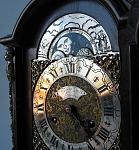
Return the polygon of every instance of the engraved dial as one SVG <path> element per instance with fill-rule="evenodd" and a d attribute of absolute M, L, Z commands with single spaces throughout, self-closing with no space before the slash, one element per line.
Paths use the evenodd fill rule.
<path fill-rule="evenodd" d="M 73 75 L 68 75 L 64 76 L 59 79 L 53 84 L 49 90 L 46 100 L 46 110 L 48 121 L 51 127 L 55 134 L 64 140 L 69 142 L 72 143 L 80 143 L 88 140 L 95 132 L 101 121 L 101 106 L 99 98 L 97 93 L 94 89 L 91 84 L 77 74 Z M 93 123 L 91 127 L 91 122 Z"/>
<path fill-rule="evenodd" d="M 74 57 L 67 57 L 56 61 L 52 63 L 43 71 L 38 80 L 36 84 L 33 96 L 33 108 L 35 123 L 38 131 L 42 139 L 49 149 L 74 150 L 78 149 L 85 150 L 94 149 L 98 150 L 105 149 L 109 149 L 113 144 L 118 134 L 120 126 L 121 118 L 120 102 L 115 88 L 112 82 L 107 74 L 96 64 L 92 61 L 84 58 Z"/>

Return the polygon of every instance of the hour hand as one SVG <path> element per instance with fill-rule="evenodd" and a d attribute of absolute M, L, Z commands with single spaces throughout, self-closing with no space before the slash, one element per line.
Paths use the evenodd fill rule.
<path fill-rule="evenodd" d="M 79 113 L 77 112 L 77 108 L 73 105 L 69 105 L 65 107 L 65 110 L 67 114 L 68 114 L 80 122 L 81 122 L 81 119 Z"/>
<path fill-rule="evenodd" d="M 80 126 L 82 126 L 82 127 L 87 134 L 89 138 L 92 136 L 91 128 L 94 128 L 95 126 L 95 121 L 93 120 L 85 119 L 87 120 L 82 120 L 80 115 L 77 110 L 77 108 L 73 105 L 68 105 L 68 107 L 67 105 L 65 109 L 66 113 L 67 113 L 73 118 L 79 122 Z"/>

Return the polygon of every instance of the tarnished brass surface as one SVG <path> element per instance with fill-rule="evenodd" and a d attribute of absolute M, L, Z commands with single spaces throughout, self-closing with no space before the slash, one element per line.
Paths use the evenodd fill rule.
<path fill-rule="evenodd" d="M 99 125 L 101 120 L 101 107 L 99 98 L 96 92 L 88 82 L 76 76 L 66 76 L 62 78 L 61 78 L 53 84 L 48 93 L 48 95 L 46 99 L 46 112 L 49 123 L 54 133 L 62 139 L 71 143 L 78 143 L 83 142 L 88 140 L 88 134 L 85 132 L 83 127 L 81 126 L 79 121 L 71 114 L 66 113 L 65 108 L 66 110 L 66 106 L 68 106 L 72 105 L 76 107 L 82 121 L 89 120 L 94 120 L 96 125 L 95 126 L 95 127 L 90 130 L 90 134 L 94 134 L 94 133 Z M 86 91 L 87 95 L 81 96 L 78 100 L 70 98 L 64 100 L 59 96 L 55 94 L 58 90 L 67 85 L 70 86 L 76 86 L 85 91 Z M 53 123 L 51 119 L 52 117 L 56 117 L 58 121 L 56 122 L 58 123 Z M 77 94 L 76 92 L 75 95 Z"/>

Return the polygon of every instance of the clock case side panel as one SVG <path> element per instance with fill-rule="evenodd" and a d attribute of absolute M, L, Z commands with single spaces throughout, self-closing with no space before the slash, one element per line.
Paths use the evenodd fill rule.
<path fill-rule="evenodd" d="M 121 96 L 123 100 L 122 107 L 123 111 L 122 114 L 123 118 L 122 123 L 123 132 L 121 136 L 122 136 L 122 142 L 126 144 L 122 145 L 122 149 L 130 149 L 128 150 L 136 149 L 137 146 L 135 142 L 136 137 L 134 137 L 135 127 L 135 115 L 138 108 L 137 107 L 138 105 L 136 99 L 138 97 L 137 86 L 136 86 L 138 82 L 137 74 L 138 68 L 138 60 L 139 52 L 138 54 L 139 43 L 138 39 L 139 35 L 139 22 L 138 18 L 139 14 L 139 2 L 138 0 L 134 0 L 134 1 L 132 5 L 131 10 L 129 13 L 129 18 L 127 22 L 127 26 L 119 31 L 119 40 L 121 56 L 121 73 L 122 71 L 121 78 L 121 87 L 120 85 Z"/>
<path fill-rule="evenodd" d="M 15 80 L 13 83 L 13 80 L 10 80 L 10 84 L 12 83 L 12 90 L 10 85 L 10 90 L 10 91 L 14 92 L 14 97 L 12 97 L 12 103 L 11 107 L 12 111 L 10 112 L 14 113 L 12 117 L 13 121 L 12 125 L 13 137 L 13 149 L 16 150 L 22 150 L 27 149 L 25 150 L 33 149 L 33 120 L 33 111 L 32 92 L 32 71 L 31 73 L 32 60 L 36 58 L 36 53 L 37 49 L 35 48 L 26 48 L 16 47 L 14 53 L 14 62 L 12 65 L 12 66 L 15 70 L 14 71 L 14 76 Z"/>
<path fill-rule="evenodd" d="M 18 46 L 15 50 L 15 66 L 16 90 L 16 128 L 17 136 L 16 134 L 17 140 L 17 146 L 16 144 L 17 149 L 32 149 L 32 120 L 32 100 L 31 102 L 32 97 L 32 93 L 31 76 L 31 61 L 34 57 L 35 59 L 34 53 L 35 49 L 31 48 L 32 49 L 27 49 L 19 47 Z"/>

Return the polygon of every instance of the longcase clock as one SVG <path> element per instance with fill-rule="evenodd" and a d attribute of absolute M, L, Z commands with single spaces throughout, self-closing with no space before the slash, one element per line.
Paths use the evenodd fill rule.
<path fill-rule="evenodd" d="M 9 62 L 10 84 L 12 122 L 13 140 L 14 149 L 22 150 L 26 149 L 41 150 L 126 150 L 131 149 L 131 114 L 130 105 L 131 101 L 130 97 L 131 93 L 129 89 L 125 89 L 126 86 L 130 87 L 130 80 L 129 76 L 130 65 L 128 59 L 124 59 L 123 55 L 129 53 L 122 50 L 123 46 L 121 46 L 122 41 L 121 34 L 126 32 L 122 29 L 126 28 L 131 2 L 125 1 L 80 0 L 76 1 L 72 0 L 66 1 L 53 1 L 37 0 L 29 3 L 25 10 L 22 14 L 13 32 L 12 37 L 1 38 L 1 42 L 9 47 L 8 51 L 12 51 L 7 58 Z M 127 74 L 126 83 L 123 80 L 123 75 Z M 129 92 L 129 97 L 123 97 L 126 92 Z M 124 68 L 124 62 L 128 65 Z M 125 131 L 129 129 L 130 133 Z M 129 45 L 128 41 L 125 45 Z"/>

